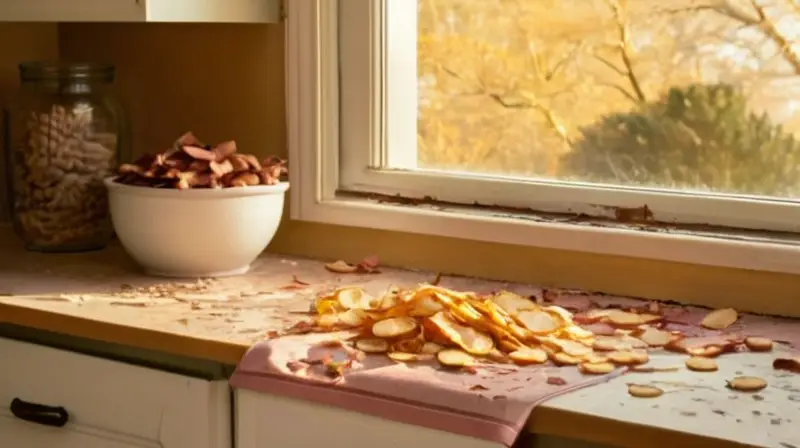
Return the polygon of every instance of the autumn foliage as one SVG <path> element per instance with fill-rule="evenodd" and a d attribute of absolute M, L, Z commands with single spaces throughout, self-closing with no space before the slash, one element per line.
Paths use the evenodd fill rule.
<path fill-rule="evenodd" d="M 800 28 L 800 7 L 795 0 L 675 0 L 661 3 L 648 0 L 419 0 L 419 85 L 420 89 L 419 162 L 424 167 L 522 176 L 553 177 L 591 181 L 777 195 L 797 195 L 800 176 L 797 169 L 800 114 L 793 113 L 800 108 L 800 44 L 792 41 L 793 28 Z"/>

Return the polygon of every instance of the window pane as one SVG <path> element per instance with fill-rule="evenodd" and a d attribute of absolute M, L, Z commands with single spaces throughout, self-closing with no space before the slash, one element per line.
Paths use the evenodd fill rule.
<path fill-rule="evenodd" d="M 796 0 L 711 0 L 707 4 L 686 0 L 418 0 L 419 121 L 418 155 L 419 167 L 493 174 L 762 195 L 800 197 L 800 6 Z"/>

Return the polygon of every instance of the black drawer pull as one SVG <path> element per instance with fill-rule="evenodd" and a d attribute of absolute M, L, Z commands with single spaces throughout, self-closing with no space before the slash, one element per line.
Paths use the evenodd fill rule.
<path fill-rule="evenodd" d="M 10 406 L 10 410 L 13 415 L 18 418 L 30 422 L 48 426 L 59 427 L 65 426 L 69 419 L 69 415 L 66 409 L 60 406 L 50 406 L 27 402 L 18 398 L 14 398 L 11 402 Z"/>

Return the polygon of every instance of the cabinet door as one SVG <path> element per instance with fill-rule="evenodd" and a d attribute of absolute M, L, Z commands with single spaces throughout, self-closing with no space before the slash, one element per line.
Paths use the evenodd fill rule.
<path fill-rule="evenodd" d="M 112 448 L 132 446 L 174 448 L 231 448 L 231 407 L 230 390 L 226 381 L 209 381 L 29 343 L 0 338 L 0 448 L 35 448 L 101 446 Z M 41 413 L 34 413 L 36 405 L 60 408 L 66 417 L 61 428 L 26 421 L 14 416 L 37 416 L 33 420 L 41 421 Z M 42 443 L 17 443 L 19 436 L 28 441 L 31 437 Z"/>
<path fill-rule="evenodd" d="M 388 420 L 365 414 L 301 400 L 235 388 L 235 425 L 237 448 L 309 448 L 320 447 L 343 448 L 407 448 L 420 447 L 451 448 L 506 448 L 502 444 L 438 430 Z"/>
<path fill-rule="evenodd" d="M 50 427 L 20 420 L 13 416 L 0 414 L 0 437 L 3 447 L 12 448 L 32 448 L 36 447 L 49 448 L 159 448 L 160 444 L 149 441 L 137 439 L 119 434 L 115 434 L 88 427 L 73 425 L 61 428 Z"/>

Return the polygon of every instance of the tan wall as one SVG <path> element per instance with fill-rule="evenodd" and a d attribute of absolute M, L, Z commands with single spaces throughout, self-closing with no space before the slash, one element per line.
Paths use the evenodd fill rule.
<path fill-rule="evenodd" d="M 6 107 L 18 85 L 18 64 L 24 60 L 47 59 L 55 59 L 58 55 L 58 45 L 57 26 L 53 24 L 16 24 L 2 23 L 0 27 L 0 106 Z M 0 222 L 7 215 L 5 183 L 5 174 L 4 157 L 2 157 L 2 148 L 0 144 Z M 2 142 L 3 130 L 0 126 L 0 142 Z"/>
<path fill-rule="evenodd" d="M 132 117 L 137 152 L 160 150 L 184 130 L 193 130 L 209 141 L 235 137 L 244 151 L 285 154 L 283 78 L 283 31 L 281 26 L 193 25 L 99 25 L 69 24 L 60 26 L 60 51 L 64 57 L 110 60 L 116 63 L 120 71 L 119 83 Z M 800 276 L 794 276 L 715 268 L 568 252 L 486 244 L 453 239 L 294 222 L 286 222 L 271 247 L 271 251 L 334 259 L 341 258 L 355 260 L 367 254 L 378 254 L 386 264 L 549 285 L 577 286 L 613 293 L 714 304 L 727 303 L 746 308 L 756 305 L 763 311 L 800 315 Z"/>

